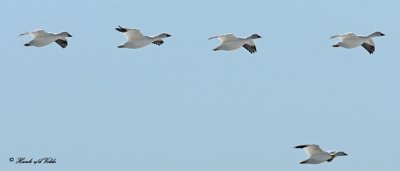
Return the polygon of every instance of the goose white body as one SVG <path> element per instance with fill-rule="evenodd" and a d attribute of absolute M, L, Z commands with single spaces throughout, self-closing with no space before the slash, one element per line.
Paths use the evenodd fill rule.
<path fill-rule="evenodd" d="M 65 37 L 73 37 L 67 32 L 62 32 L 57 34 L 51 33 L 49 33 L 42 29 L 40 29 L 33 31 L 20 34 L 20 36 L 26 35 L 30 35 L 34 38 L 31 41 L 23 45 L 28 46 L 42 47 L 52 43 L 55 42 L 63 48 L 66 48 L 68 44 L 67 42 L 67 38 Z"/>
<path fill-rule="evenodd" d="M 329 152 L 325 151 L 320 148 L 319 145 L 313 144 L 309 144 L 311 145 L 299 145 L 294 148 L 300 148 L 305 150 L 305 151 L 309 156 L 309 158 L 308 159 L 301 162 L 299 163 L 302 164 L 319 164 L 325 162 L 325 161 L 330 162 L 336 157 L 339 156 L 347 156 L 347 154 L 343 152 L 333 152 L 335 151 Z"/>
<path fill-rule="evenodd" d="M 260 35 L 254 34 L 246 38 L 239 38 L 234 35 L 230 33 L 228 34 L 226 34 L 218 36 L 210 37 L 209 40 L 211 39 L 218 38 L 220 41 L 220 45 L 212 50 L 216 51 L 221 50 L 230 51 L 243 47 L 251 53 L 255 53 L 257 51 L 256 48 L 255 44 L 253 41 L 253 39 L 257 39 L 262 37 Z"/>
<path fill-rule="evenodd" d="M 360 46 L 361 46 L 367 50 L 370 54 L 374 53 L 375 49 L 375 45 L 372 39 L 372 38 L 381 36 L 385 36 L 383 33 L 379 32 L 375 32 L 367 36 L 357 35 L 353 33 L 350 32 L 350 33 L 341 34 L 330 37 L 333 38 L 340 38 L 341 40 L 342 41 L 335 43 L 337 44 L 331 45 L 334 47 L 342 47 L 348 49 L 354 48 Z"/>
<path fill-rule="evenodd" d="M 166 33 L 163 33 L 157 36 L 147 36 L 143 35 L 139 29 L 122 28 L 120 25 L 118 29 L 117 27 L 116 30 L 124 34 L 127 40 L 128 41 L 123 44 L 118 46 L 118 48 L 126 48 L 135 49 L 144 47 L 152 43 L 158 45 L 160 45 L 164 43 L 163 39 L 167 37 L 168 37 L 172 36 Z"/>

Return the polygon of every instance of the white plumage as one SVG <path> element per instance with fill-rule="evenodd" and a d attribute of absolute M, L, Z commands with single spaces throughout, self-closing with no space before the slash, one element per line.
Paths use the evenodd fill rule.
<path fill-rule="evenodd" d="M 335 43 L 337 44 L 331 45 L 334 47 L 339 47 L 348 48 L 346 49 L 354 48 L 360 46 L 361 46 L 364 48 L 371 54 L 375 51 L 375 45 L 372 39 L 374 37 L 385 36 L 383 33 L 379 32 L 375 32 L 367 36 L 356 35 L 356 34 L 350 32 L 350 33 L 341 34 L 330 37 L 333 38 L 339 37 L 341 40 L 342 41 Z"/>
<path fill-rule="evenodd" d="M 228 34 L 218 36 L 210 37 L 209 40 L 211 39 L 218 38 L 220 41 L 221 42 L 219 46 L 213 49 L 215 51 L 220 50 L 224 50 L 229 51 L 237 49 L 241 47 L 243 47 L 251 53 L 255 53 L 257 50 L 255 45 L 253 41 L 253 39 L 257 39 L 262 37 L 257 34 L 254 34 L 246 38 L 239 38 L 234 35 L 230 33 Z"/>
<path fill-rule="evenodd" d="M 139 29 L 134 29 L 124 28 L 120 26 L 119 26 L 116 30 L 123 33 L 125 36 L 127 40 L 127 42 L 117 47 L 120 48 L 133 48 L 131 49 L 141 48 L 152 43 L 157 45 L 161 45 L 164 43 L 163 39 L 167 37 L 168 37 L 172 36 L 166 33 L 163 33 L 157 36 L 145 36 L 141 33 Z"/>
<path fill-rule="evenodd" d="M 73 37 L 67 32 L 62 32 L 57 34 L 49 33 L 42 29 L 40 29 L 33 31 L 20 34 L 19 36 L 28 35 L 28 34 L 32 36 L 33 38 L 31 41 L 23 45 L 27 46 L 31 46 L 40 47 L 45 46 L 53 42 L 55 42 L 63 48 L 66 48 L 68 44 L 66 36 L 67 37 Z"/>
<path fill-rule="evenodd" d="M 312 144 L 308 145 L 299 145 L 294 148 L 299 148 L 304 149 L 307 154 L 308 154 L 310 158 L 299 163 L 302 164 L 319 164 L 326 161 L 329 162 L 331 162 L 335 157 L 340 156 L 347 156 L 347 154 L 343 152 L 337 152 L 333 151 L 329 152 L 324 151 L 319 147 L 320 146 L 315 144 Z"/>

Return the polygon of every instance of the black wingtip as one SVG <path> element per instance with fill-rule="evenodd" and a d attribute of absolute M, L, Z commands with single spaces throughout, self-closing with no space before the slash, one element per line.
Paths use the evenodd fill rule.
<path fill-rule="evenodd" d="M 375 46 L 373 46 L 367 43 L 363 43 L 361 46 L 366 50 L 367 50 L 369 54 L 373 54 L 375 50 Z"/>
<path fill-rule="evenodd" d="M 32 46 L 28 43 L 27 43 L 25 44 L 23 45 L 25 46 Z"/>
<path fill-rule="evenodd" d="M 256 46 L 254 44 L 254 46 L 247 44 L 245 44 L 241 47 L 243 47 L 247 50 L 252 54 L 256 52 L 257 52 Z"/>
<path fill-rule="evenodd" d="M 120 28 L 114 28 L 118 31 L 123 33 L 128 31 L 127 30 L 127 29 L 120 26 L 117 26 Z"/>
<path fill-rule="evenodd" d="M 300 148 L 301 149 L 307 147 L 309 145 L 299 145 L 294 147 L 295 148 Z"/>
<path fill-rule="evenodd" d="M 165 42 L 162 40 L 158 40 L 151 42 L 156 45 L 160 46 Z"/>
<path fill-rule="evenodd" d="M 59 39 L 55 41 L 60 47 L 65 48 L 68 46 L 68 42 L 65 40 Z"/>

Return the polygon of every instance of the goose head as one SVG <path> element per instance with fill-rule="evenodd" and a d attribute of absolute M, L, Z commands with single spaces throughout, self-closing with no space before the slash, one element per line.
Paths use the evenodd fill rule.
<path fill-rule="evenodd" d="M 344 152 L 340 151 L 338 152 L 337 153 L 336 151 L 335 156 L 345 156 L 349 155 Z"/>
<path fill-rule="evenodd" d="M 327 160 L 327 162 L 331 162 L 335 157 L 340 156 L 347 156 L 347 154 L 343 152 L 339 151 L 341 152 L 329 151 L 328 153 L 330 154 L 331 158 Z"/>
<path fill-rule="evenodd" d="M 375 37 L 384 36 L 386 35 L 378 31 L 376 32 L 375 32 L 369 35 L 369 37 Z"/>
<path fill-rule="evenodd" d="M 61 32 L 59 35 L 63 37 L 72 37 L 72 35 L 71 35 L 67 32 Z"/>
<path fill-rule="evenodd" d="M 331 154 L 329 155 L 336 156 L 346 156 L 349 154 L 345 154 L 347 153 L 341 151 L 337 152 L 333 151 L 328 152 Z"/>
<path fill-rule="evenodd" d="M 255 39 L 261 38 L 261 36 L 257 34 L 253 34 L 248 38 Z"/>
<path fill-rule="evenodd" d="M 171 35 L 166 33 L 161 33 L 163 34 L 158 35 L 163 38 L 170 37 L 171 37 Z"/>

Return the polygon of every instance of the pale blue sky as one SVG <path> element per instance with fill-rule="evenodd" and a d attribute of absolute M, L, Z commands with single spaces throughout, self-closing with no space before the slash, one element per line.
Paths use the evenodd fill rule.
<path fill-rule="evenodd" d="M 398 21 L 400 1 L 378 1 L 369 0 L 357 1 L 340 0 L 330 1 L 274 1 L 258 0 L 236 1 L 179 1 L 175 0 L 155 1 L 77 1 L 38 1 L 5 0 L 0 5 L 1 26 L 0 77 L 0 133 L 1 137 L 0 170 L 15 171 L 49 170 L 66 171 L 76 170 L 121 171 L 312 171 L 358 170 L 367 171 L 400 169 L 397 163 L 400 140 L 398 134 L 400 118 L 400 93 L 398 44 L 400 25 Z M 126 41 L 124 36 L 113 29 L 118 25 L 139 28 L 144 34 L 154 35 L 164 32 L 172 34 L 161 47 L 150 45 L 141 49 L 119 49 L 115 47 Z M 243 37 L 256 32 L 264 37 L 255 41 L 259 52 L 251 54 L 244 49 L 228 52 L 215 52 L 211 50 L 218 45 L 218 40 L 206 40 L 211 37 L 230 32 Z M 348 32 L 353 32 L 366 35 L 375 31 L 381 31 L 387 35 L 375 39 L 376 52 L 371 56 L 363 48 L 347 49 L 330 47 L 339 40 L 328 39 L 332 35 Z M 30 40 L 30 36 L 18 37 L 18 34 L 40 28 L 53 32 L 67 31 L 75 37 L 69 38 L 69 45 L 65 50 L 54 44 L 41 48 L 23 47 L 24 43 Z M 348 153 L 348 157 L 337 158 L 333 162 L 316 165 L 301 165 L 297 163 L 307 158 L 306 153 L 292 146 L 315 142 L 326 150 L 342 150 Z M 55 157 L 58 163 L 51 165 L 18 165 L 7 161 L 11 157 L 41 158 L 47 156 Z"/>

